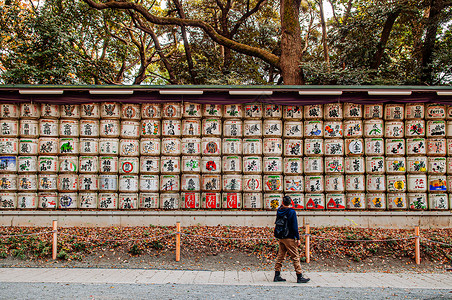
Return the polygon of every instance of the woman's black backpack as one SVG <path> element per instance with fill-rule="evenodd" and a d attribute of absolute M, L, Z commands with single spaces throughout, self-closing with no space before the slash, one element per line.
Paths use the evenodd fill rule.
<path fill-rule="evenodd" d="M 275 223 L 274 236 L 275 237 L 278 239 L 283 239 L 288 237 L 289 233 L 288 220 L 287 215 L 285 215 L 281 217 L 277 216 Z"/>

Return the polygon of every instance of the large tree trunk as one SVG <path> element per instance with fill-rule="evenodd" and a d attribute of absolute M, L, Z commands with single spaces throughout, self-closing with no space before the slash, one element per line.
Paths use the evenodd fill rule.
<path fill-rule="evenodd" d="M 281 0 L 281 6 L 280 10 L 281 20 L 281 48 L 280 67 L 283 80 L 285 85 L 300 85 L 304 84 L 303 72 L 301 64 L 302 60 L 302 50 L 303 52 L 301 37 L 301 31 L 299 21 L 299 17 L 301 0 Z"/>

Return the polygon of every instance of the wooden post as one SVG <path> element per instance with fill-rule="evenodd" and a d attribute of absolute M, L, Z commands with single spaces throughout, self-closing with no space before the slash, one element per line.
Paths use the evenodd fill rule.
<path fill-rule="evenodd" d="M 180 245 L 181 247 L 180 238 L 180 231 L 181 229 L 180 222 L 177 222 L 176 225 L 176 262 L 179 262 L 180 260 Z"/>
<path fill-rule="evenodd" d="M 53 230 L 53 236 L 52 255 L 52 259 L 55 260 L 57 256 L 57 220 L 53 220 L 52 224 Z"/>
<path fill-rule="evenodd" d="M 308 224 L 306 224 L 305 229 L 305 249 L 306 263 L 310 263 L 310 229 L 310 225 Z"/>
<path fill-rule="evenodd" d="M 420 231 L 419 226 L 416 226 L 415 229 L 415 260 L 417 265 L 421 264 L 420 263 Z"/>

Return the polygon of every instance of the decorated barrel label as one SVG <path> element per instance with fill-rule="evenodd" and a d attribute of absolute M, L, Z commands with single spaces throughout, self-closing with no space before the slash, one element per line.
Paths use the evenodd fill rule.
<path fill-rule="evenodd" d="M 349 138 L 363 137 L 363 125 L 361 120 L 346 120 L 348 121 L 344 121 L 344 137 Z"/>
<path fill-rule="evenodd" d="M 202 124 L 202 135 L 205 136 L 220 136 L 222 132 L 221 121 L 220 119 L 203 119 Z"/>
<path fill-rule="evenodd" d="M 404 105 L 402 104 L 385 104 L 385 112 L 384 119 L 388 121 L 397 120 L 403 120 L 404 116 Z"/>
<path fill-rule="evenodd" d="M 121 119 L 134 120 L 140 120 L 141 116 L 140 108 L 140 104 L 133 104 L 127 103 L 129 104 L 122 104 L 121 109 Z"/>
<path fill-rule="evenodd" d="M 79 159 L 79 173 L 84 174 L 82 173 L 86 173 L 97 174 L 99 171 L 99 161 L 97 156 L 80 156 Z"/>
<path fill-rule="evenodd" d="M 61 192 L 70 192 L 77 191 L 78 189 L 78 175 L 74 174 L 59 174 L 58 177 L 58 191 Z"/>
<path fill-rule="evenodd" d="M 263 182 L 264 192 L 276 192 L 283 191 L 283 176 L 281 175 L 264 175 L 263 178 Z"/>
<path fill-rule="evenodd" d="M 425 193 L 409 193 L 408 192 L 407 197 L 408 206 L 410 210 L 426 210 L 428 207 L 427 194 Z"/>
<path fill-rule="evenodd" d="M 152 156 L 156 155 L 160 155 L 161 151 L 161 140 L 156 138 L 145 138 L 140 140 L 140 154 L 143 155 L 152 155 Z"/>
<path fill-rule="evenodd" d="M 262 193 L 259 193 L 253 192 L 251 193 L 243 193 L 243 208 L 246 209 L 262 209 L 263 207 L 263 197 Z"/>
<path fill-rule="evenodd" d="M 385 123 L 385 138 L 403 138 L 404 136 L 404 122 L 398 121 L 388 121 L 386 122 Z"/>
<path fill-rule="evenodd" d="M 17 190 L 20 191 L 24 192 L 29 191 L 36 191 L 37 189 L 37 175 L 33 174 L 21 174 L 17 176 Z"/>
<path fill-rule="evenodd" d="M 79 184 L 79 190 L 82 191 L 86 191 L 97 192 L 97 191 L 99 187 L 99 183 L 97 174 L 81 174 L 80 173 L 78 182 Z"/>
<path fill-rule="evenodd" d="M 360 175 L 346 175 L 345 180 L 345 190 L 348 192 L 364 192 L 365 190 L 365 177 L 366 176 L 358 174 Z"/>
<path fill-rule="evenodd" d="M 345 157 L 345 163 L 344 168 L 345 174 L 364 174 L 365 170 L 365 162 L 364 157 Z"/>
<path fill-rule="evenodd" d="M 185 192 L 181 193 L 181 208 L 186 209 L 196 209 L 200 208 L 201 198 L 201 197 L 200 193 L 190 192 Z"/>
<path fill-rule="evenodd" d="M 312 175 L 319 174 L 323 173 L 324 169 L 324 165 L 323 158 L 321 157 L 304 157 L 304 173 L 307 175 Z"/>
<path fill-rule="evenodd" d="M 338 121 L 325 121 L 324 124 L 324 132 L 323 136 L 326 138 L 342 138 L 344 134 L 343 130 L 343 126 L 342 122 Z"/>
<path fill-rule="evenodd" d="M 209 157 L 210 156 L 206 156 L 202 157 L 202 165 L 201 172 L 204 173 L 221 173 L 221 168 L 222 162 L 221 157 L 216 156 L 218 157 L 213 156 Z"/>
<path fill-rule="evenodd" d="M 405 192 L 406 190 L 406 176 L 402 175 L 388 175 L 386 176 L 387 182 L 387 191 L 390 192 L 396 192 L 394 193 Z"/>
<path fill-rule="evenodd" d="M 170 210 L 174 210 L 179 208 L 180 198 L 180 194 L 178 193 L 164 193 L 160 194 L 160 207 L 161 209 Z"/>
<path fill-rule="evenodd" d="M 305 203 L 305 199 L 304 194 L 300 193 L 291 193 L 289 194 L 285 194 L 285 196 L 289 196 L 291 199 L 292 200 L 291 207 L 296 210 L 302 210 L 306 207 L 304 207 Z"/>
<path fill-rule="evenodd" d="M 346 199 L 345 194 L 327 194 L 326 197 L 326 209 L 329 210 L 344 210 L 346 207 Z"/>
<path fill-rule="evenodd" d="M 35 103 L 21 103 L 20 106 L 20 113 L 19 115 L 22 120 L 22 118 L 27 119 L 38 119 L 40 116 L 40 109 L 39 104 Z"/>
<path fill-rule="evenodd" d="M 384 124 L 383 120 L 379 119 L 373 119 L 369 120 L 365 120 L 364 123 L 364 129 L 363 133 L 364 137 L 369 138 L 380 138 L 384 136 Z"/>
<path fill-rule="evenodd" d="M 408 156 L 426 155 L 427 151 L 426 150 L 426 139 L 422 138 L 416 138 L 412 139 L 406 139 L 407 148 L 406 151 Z"/>
<path fill-rule="evenodd" d="M 264 157 L 263 160 L 263 173 L 266 174 L 280 174 L 283 172 L 282 165 L 282 157 Z"/>
<path fill-rule="evenodd" d="M 226 137 L 242 137 L 243 135 L 243 125 L 241 120 L 225 120 L 223 124 L 223 136 Z"/>
<path fill-rule="evenodd" d="M 38 177 L 38 190 L 41 191 L 56 191 L 58 188 L 58 175 L 54 174 L 39 174 Z"/>
<path fill-rule="evenodd" d="M 263 146 L 263 142 L 262 139 L 244 139 L 243 142 L 243 154 L 246 155 L 262 155 L 263 151 L 262 150 Z"/>
<path fill-rule="evenodd" d="M 383 104 L 367 104 L 365 105 L 364 106 L 364 118 L 367 119 L 382 119 L 383 117 Z"/>
<path fill-rule="evenodd" d="M 210 192 L 212 193 L 202 193 L 201 203 L 201 207 L 205 209 L 217 209 L 221 208 L 221 193 L 214 193 Z"/>
<path fill-rule="evenodd" d="M 309 121 L 305 121 L 304 126 L 304 137 L 307 138 L 319 138 L 323 137 L 323 129 L 324 129 L 323 125 L 323 121 L 319 120 L 313 120 Z"/>
<path fill-rule="evenodd" d="M 345 191 L 345 187 L 344 176 L 342 175 L 325 175 L 325 180 L 324 178 L 325 184 L 325 192 L 330 193 L 344 192 Z M 345 198 L 344 200 L 344 205 L 345 203 Z"/>
<path fill-rule="evenodd" d="M 281 120 L 267 119 L 263 121 L 263 136 L 266 137 L 281 137 L 283 132 L 283 124 Z"/>
<path fill-rule="evenodd" d="M 344 171 L 344 158 L 341 156 L 337 156 L 335 157 L 325 157 L 325 173 L 328 174 L 332 174 L 343 173 Z"/>
<path fill-rule="evenodd" d="M 344 143 L 343 139 L 326 139 L 325 141 L 324 139 L 325 156 L 333 156 L 344 155 Z"/>
<path fill-rule="evenodd" d="M 182 160 L 181 167 L 183 173 L 200 173 L 201 171 L 201 157 L 197 156 L 182 156 Z"/>
<path fill-rule="evenodd" d="M 161 108 L 160 104 L 148 103 L 143 103 L 141 109 L 142 118 L 145 119 L 160 119 L 161 117 Z"/>
<path fill-rule="evenodd" d="M 199 192 L 201 189 L 201 176 L 198 174 L 183 174 L 181 178 L 181 191 L 188 192 Z"/>
<path fill-rule="evenodd" d="M 427 121 L 427 127 L 426 134 L 427 138 L 442 138 L 446 136 L 446 121 L 442 120 L 429 120 L 431 121 Z"/>
<path fill-rule="evenodd" d="M 20 155 L 37 155 L 38 153 L 38 139 L 21 139 L 20 138 L 18 148 L 19 146 L 18 153 Z"/>
<path fill-rule="evenodd" d="M 425 111 L 425 107 L 423 103 L 409 103 L 405 105 L 405 119 L 409 120 L 416 119 L 424 119 Z"/>
<path fill-rule="evenodd" d="M 314 194 L 308 193 L 310 194 L 305 194 L 305 206 L 307 210 L 324 210 L 325 208 L 325 198 L 324 194 Z"/>
<path fill-rule="evenodd" d="M 385 210 L 386 208 L 386 195 L 383 193 L 367 193 L 366 196 L 367 209 L 372 210 Z"/>
<path fill-rule="evenodd" d="M 166 120 L 162 120 L 162 136 L 172 137 L 176 137 L 181 136 L 181 120 L 177 119 L 164 119 Z"/>
<path fill-rule="evenodd" d="M 435 139 L 429 138 L 431 139 L 427 139 L 427 155 L 432 156 L 445 156 L 446 154 L 446 139 Z"/>
<path fill-rule="evenodd" d="M 98 206 L 99 209 L 117 209 L 118 207 L 118 194 L 116 193 L 99 193 L 98 200 L 99 203 Z"/>
<path fill-rule="evenodd" d="M 159 175 L 140 175 L 139 182 L 139 190 L 142 192 L 158 192 L 160 187 L 159 182 Z"/>
<path fill-rule="evenodd" d="M 303 176 L 284 176 L 284 191 L 287 192 L 292 192 L 299 193 L 304 191 L 304 180 Z"/>
<path fill-rule="evenodd" d="M 268 193 L 264 193 L 264 209 L 269 210 L 276 210 L 282 203 L 283 194 L 279 193 L 271 193 L 273 194 Z"/>
<path fill-rule="evenodd" d="M 120 156 L 139 156 L 140 152 L 140 144 L 139 140 L 129 139 L 121 139 L 120 141 L 119 148 L 119 152 Z"/>
<path fill-rule="evenodd" d="M 59 141 L 59 154 L 62 155 L 78 155 L 79 153 L 79 142 L 78 138 L 60 138 Z"/>
<path fill-rule="evenodd" d="M 204 155 L 221 155 L 221 138 L 202 138 L 201 147 L 203 156 Z"/>
<path fill-rule="evenodd" d="M 303 141 L 300 139 L 284 139 L 284 153 L 283 151 L 284 156 L 302 156 L 303 154 Z"/>
<path fill-rule="evenodd" d="M 181 154 L 184 155 L 200 155 L 201 153 L 201 139 L 199 138 L 182 138 L 181 143 Z"/>
<path fill-rule="evenodd" d="M 324 140 L 322 139 L 305 139 L 304 142 L 304 152 L 306 156 L 320 156 L 324 154 Z"/>
<path fill-rule="evenodd" d="M 40 119 L 39 122 L 39 133 L 40 137 L 58 137 L 59 132 L 58 129 L 58 125 L 59 121 L 54 119 Z"/>
<path fill-rule="evenodd" d="M 435 104 L 427 104 L 426 111 L 426 116 L 425 114 L 426 119 L 444 119 L 446 116 L 446 110 L 445 105 Z"/>
<path fill-rule="evenodd" d="M 35 156 L 19 156 L 17 159 L 17 171 L 18 173 L 22 173 L 37 172 L 38 168 L 38 164 L 37 157 Z M 2 159 L 3 158 L 0 158 L 0 163 Z"/>
<path fill-rule="evenodd" d="M 19 121 L 17 120 L 4 119 L 0 121 L 0 136 L 5 137 L 17 137 L 19 134 Z M 27 135 L 23 137 L 37 137 L 37 133 L 33 135 Z M 25 120 L 28 121 L 34 121 L 35 123 L 38 121 L 32 120 Z M 24 121 L 20 123 L 25 123 Z"/>
<path fill-rule="evenodd" d="M 324 119 L 327 120 L 342 120 L 343 116 L 343 105 L 340 103 L 329 103 L 324 105 Z"/>
<path fill-rule="evenodd" d="M 446 192 L 447 190 L 447 183 L 446 176 L 442 175 L 429 175 L 428 178 L 428 192 Z"/>
<path fill-rule="evenodd" d="M 389 210 L 406 210 L 408 206 L 406 195 L 406 193 L 388 193 L 387 196 L 387 206 Z"/>
<path fill-rule="evenodd" d="M 312 105 L 308 105 L 304 106 L 304 119 L 307 120 L 322 119 L 323 113 L 323 105 L 319 104 L 310 104 Z"/>
<path fill-rule="evenodd" d="M 242 160 L 240 156 L 223 156 L 222 160 L 223 166 L 223 173 L 227 174 L 230 173 L 241 173 L 242 171 Z"/>
<path fill-rule="evenodd" d="M 120 126 L 120 137 L 124 139 L 138 139 L 140 136 L 141 126 L 140 122 L 136 121 L 121 121 Z"/>
<path fill-rule="evenodd" d="M 137 157 L 120 157 L 119 160 L 119 173 L 122 174 L 138 174 L 139 172 L 139 158 Z"/>
<path fill-rule="evenodd" d="M 303 106 L 293 105 L 286 105 L 284 106 L 283 107 L 283 119 L 288 120 L 298 120 L 302 119 L 303 115 Z"/>
<path fill-rule="evenodd" d="M 134 193 L 139 191 L 139 176 L 137 175 L 120 175 L 119 178 L 119 192 L 127 193 L 128 192 Z"/>
<path fill-rule="evenodd" d="M 284 129 L 283 134 L 284 138 L 299 138 L 303 137 L 303 123 L 300 121 L 286 121 L 284 124 Z"/>
<path fill-rule="evenodd" d="M 242 208 L 242 195 L 241 193 L 233 192 L 224 192 L 226 193 L 222 193 L 222 208 L 225 209 L 238 209 Z"/>
<path fill-rule="evenodd" d="M 427 179 L 427 175 L 419 174 L 410 174 L 408 175 L 407 176 L 407 191 L 411 193 L 425 193 L 427 190 L 427 186 L 428 182 Z"/>
<path fill-rule="evenodd" d="M 261 119 L 263 115 L 263 111 L 262 104 L 258 103 L 250 103 L 244 105 L 244 110 L 245 118 L 250 119 Z"/>
<path fill-rule="evenodd" d="M 86 104 L 81 104 L 80 106 L 81 112 L 80 114 L 81 118 L 88 119 L 99 119 L 100 117 L 100 105 L 97 103 L 88 103 Z"/>
<path fill-rule="evenodd" d="M 114 175 L 100 174 L 99 177 L 99 190 L 103 192 L 109 191 L 114 192 L 118 191 L 118 175 Z"/>
<path fill-rule="evenodd" d="M 78 170 L 78 157 L 76 156 L 60 156 L 58 160 L 59 166 L 59 172 L 62 173 L 74 173 L 78 172 L 79 168 Z"/>
<path fill-rule="evenodd" d="M 363 109 L 361 104 L 349 103 L 345 103 L 344 106 L 343 111 L 344 109 L 344 118 L 347 119 L 361 119 L 363 116 Z"/>
<path fill-rule="evenodd" d="M 118 173 L 119 169 L 118 162 L 118 157 L 102 156 L 99 159 L 99 170 L 101 174 L 104 173 Z"/>
<path fill-rule="evenodd" d="M 243 175 L 243 191 L 246 192 L 261 192 L 263 187 L 262 186 L 262 176 L 260 175 Z"/>
<path fill-rule="evenodd" d="M 98 194 L 96 193 L 79 193 L 78 198 L 78 208 L 83 209 L 97 209 L 98 205 Z"/>
<path fill-rule="evenodd" d="M 347 156 L 350 155 L 352 156 L 357 155 L 364 155 L 364 143 L 363 139 L 357 138 L 355 139 L 345 139 L 345 153 Z"/>
<path fill-rule="evenodd" d="M 417 137 L 421 137 L 425 136 L 425 131 L 426 133 L 425 126 L 425 121 L 423 120 L 409 120 L 405 121 L 405 137 L 410 138 Z"/>
<path fill-rule="evenodd" d="M 99 135 L 99 122 L 98 120 L 88 119 L 84 119 L 80 120 L 80 137 L 98 137 Z"/>
<path fill-rule="evenodd" d="M 58 157 L 56 156 L 39 156 L 38 158 L 39 168 L 38 166 L 38 171 L 42 173 L 54 173 L 58 172 Z"/>
<path fill-rule="evenodd" d="M 365 154 L 368 156 L 375 156 L 384 155 L 385 151 L 385 144 L 383 139 L 381 138 L 366 138 L 365 141 Z"/>
<path fill-rule="evenodd" d="M 346 196 L 346 208 L 352 210 L 361 210 L 366 209 L 366 194 L 364 193 L 347 193 Z"/>
<path fill-rule="evenodd" d="M 162 138 L 161 143 L 161 151 L 162 155 L 169 155 L 171 156 L 176 155 L 180 155 L 181 153 L 181 139 L 179 138 Z"/>
<path fill-rule="evenodd" d="M 407 157 L 407 171 L 408 173 L 419 174 L 425 174 L 427 171 L 427 157 L 423 156 L 418 156 L 416 157 Z"/>
<path fill-rule="evenodd" d="M 102 155 L 118 155 L 119 153 L 119 139 L 110 139 L 103 138 L 99 139 L 99 154 Z"/>
<path fill-rule="evenodd" d="M 199 104 L 195 103 L 185 102 L 183 105 L 183 112 L 182 116 L 185 118 L 201 118 L 202 116 L 202 104 Z"/>
<path fill-rule="evenodd" d="M 0 156 L 0 172 L 3 173 L 14 173 L 18 171 L 17 164 L 18 163 L 17 158 L 16 156 Z M 28 165 L 28 169 L 30 167 L 31 163 L 29 163 Z M 34 166 L 36 169 L 36 164 Z M 28 158 L 31 159 L 31 157 Z"/>
<path fill-rule="evenodd" d="M 59 124 L 59 136 L 62 137 L 79 137 L 79 122 L 78 120 L 64 119 L 60 119 Z"/>
<path fill-rule="evenodd" d="M 204 104 L 203 107 L 203 111 L 202 116 L 205 117 L 222 117 L 222 105 L 214 104 Z"/>
<path fill-rule="evenodd" d="M 15 155 L 19 154 L 18 153 L 18 139 L 16 138 L 0 138 L 0 154 Z"/>
<path fill-rule="evenodd" d="M 57 193 L 49 192 L 41 192 L 43 193 L 38 193 L 38 208 L 45 209 L 53 209 L 57 208 L 58 199 L 58 195 Z"/>
<path fill-rule="evenodd" d="M 387 157 L 386 160 L 386 173 L 389 174 L 405 174 L 406 172 L 406 161 L 405 157 Z"/>
<path fill-rule="evenodd" d="M 161 134 L 161 125 L 160 120 L 154 119 L 145 119 L 141 121 L 141 137 L 159 137 Z"/>
<path fill-rule="evenodd" d="M 155 209 L 159 208 L 159 193 L 140 193 L 139 196 L 139 208 L 142 209 Z"/>
<path fill-rule="evenodd" d="M 221 175 L 217 175 L 215 174 L 211 175 L 206 174 L 202 174 L 202 191 L 211 192 L 220 192 L 221 190 L 221 186 L 222 182 L 221 179 Z"/>
<path fill-rule="evenodd" d="M 439 193 L 441 194 L 430 194 L 428 195 L 429 207 L 432 210 L 447 210 L 449 205 L 448 204 L 448 200 L 447 194 L 443 193 Z"/>
<path fill-rule="evenodd" d="M 161 159 L 161 173 L 164 174 L 179 174 L 180 172 L 180 159 L 179 157 L 167 156 L 162 156 Z"/>
<path fill-rule="evenodd" d="M 243 113 L 242 106 L 241 104 L 226 104 L 228 105 L 223 105 L 223 117 L 226 118 L 241 118 L 243 117 Z"/>
<path fill-rule="evenodd" d="M 385 141 L 386 147 L 385 151 L 387 156 L 404 156 L 405 154 L 405 140 L 403 139 L 386 139 Z"/>
<path fill-rule="evenodd" d="M 19 118 L 19 108 L 17 104 L 13 104 L 3 103 L 4 104 L 0 104 L 0 117 L 3 118 L 8 118 L 15 119 Z"/>
<path fill-rule="evenodd" d="M 386 180 L 385 175 L 367 175 L 366 178 L 366 188 L 367 192 L 376 193 L 381 193 L 386 191 Z"/>
<path fill-rule="evenodd" d="M 241 192 L 243 189 L 242 175 L 224 175 L 222 176 L 223 184 L 223 191 L 228 192 Z"/>
<path fill-rule="evenodd" d="M 20 209 L 36 209 L 38 205 L 38 197 L 37 193 L 32 192 L 30 193 L 18 193 L 17 196 L 17 208 Z M 3 203 L 0 204 L 3 206 Z M 15 193 L 12 194 L 15 195 Z"/>
<path fill-rule="evenodd" d="M 160 191 L 180 191 L 180 176 L 178 175 L 161 175 L 160 178 Z"/>
<path fill-rule="evenodd" d="M 101 118 L 104 119 L 119 119 L 120 117 L 120 105 L 119 103 L 111 102 L 102 102 L 100 106 L 100 110 Z"/>
<path fill-rule="evenodd" d="M 445 174 L 447 169 L 447 162 L 445 157 L 429 157 L 428 160 L 428 174 Z"/>
<path fill-rule="evenodd" d="M 185 136 L 201 136 L 201 121 L 198 119 L 184 119 L 182 122 L 182 135 Z"/>
<path fill-rule="evenodd" d="M 119 120 L 115 119 L 101 119 L 100 122 L 100 137 L 109 138 L 115 138 L 119 137 L 120 133 L 120 124 Z"/>
<path fill-rule="evenodd" d="M 120 193 L 119 196 L 119 209 L 127 210 L 134 209 L 138 209 L 138 197 L 139 199 L 138 193 Z"/>
<path fill-rule="evenodd" d="M 78 206 L 77 199 L 78 201 L 78 194 L 76 193 L 59 193 L 58 196 L 58 208 L 61 209 L 76 209 Z"/>
<path fill-rule="evenodd" d="M 303 173 L 303 159 L 300 157 L 285 157 L 284 160 L 284 168 L 283 170 L 285 175 L 299 175 Z"/>
<path fill-rule="evenodd" d="M 243 133 L 244 137 L 261 137 L 263 133 L 263 126 L 262 121 L 258 120 L 245 120 L 243 124 Z"/>
<path fill-rule="evenodd" d="M 138 171 L 142 174 L 158 174 L 160 170 L 160 157 L 145 156 L 141 156 L 140 159 L 140 171 Z"/>
<path fill-rule="evenodd" d="M 68 105 L 60 105 L 60 117 L 62 118 L 79 119 L 80 117 L 80 105 L 70 104 L 66 104 Z"/>
<path fill-rule="evenodd" d="M 305 176 L 305 191 L 308 192 L 313 193 L 317 193 L 324 192 L 324 177 L 322 176 Z"/>
<path fill-rule="evenodd" d="M 265 119 L 280 119 L 282 116 L 282 108 L 280 105 L 268 104 L 264 104 L 263 107 L 263 115 Z"/>

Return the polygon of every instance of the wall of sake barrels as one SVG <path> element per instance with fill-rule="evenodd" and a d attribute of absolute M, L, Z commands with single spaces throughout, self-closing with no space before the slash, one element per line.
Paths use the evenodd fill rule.
<path fill-rule="evenodd" d="M 17 210 L 50 209 L 95 209 L 99 210 L 168 209 L 223 209 L 272 210 L 279 206 L 284 195 L 291 196 L 293 208 L 302 210 L 452 210 L 452 107 L 436 104 L 372 104 L 334 103 L 321 105 L 289 106 L 255 103 L 222 105 L 173 102 L 133 104 L 114 102 L 74 105 L 59 105 L 40 103 L 0 104 L 0 208 Z"/>

